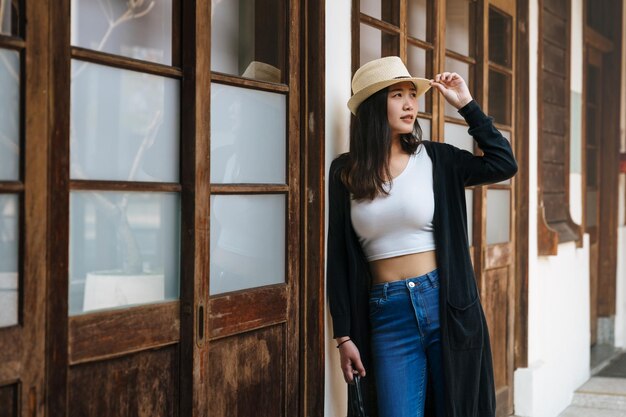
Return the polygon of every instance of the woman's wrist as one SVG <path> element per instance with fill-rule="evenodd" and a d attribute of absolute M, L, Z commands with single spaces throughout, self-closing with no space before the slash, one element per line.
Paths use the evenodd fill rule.
<path fill-rule="evenodd" d="M 348 342 L 352 340 L 348 337 L 345 338 L 343 338 L 343 340 L 339 342 L 338 343 L 336 347 L 339 348 Z"/>

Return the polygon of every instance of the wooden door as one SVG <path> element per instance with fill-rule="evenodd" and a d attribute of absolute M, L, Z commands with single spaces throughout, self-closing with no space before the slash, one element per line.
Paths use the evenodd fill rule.
<path fill-rule="evenodd" d="M 480 221 L 479 235 L 480 261 L 477 265 L 480 269 L 480 287 L 491 338 L 495 379 L 498 416 L 507 416 L 513 413 L 514 330 L 515 316 L 515 269 L 516 259 L 514 219 L 516 215 L 515 206 L 515 178 L 484 187 L 479 192 L 481 202 L 475 207 L 481 218 L 474 218 Z M 484 11 L 488 34 L 488 62 L 483 73 L 487 90 L 485 102 L 489 115 L 493 117 L 496 126 L 509 141 L 514 150 L 516 147 L 515 98 L 513 94 L 515 90 L 516 78 L 514 71 L 516 55 L 516 1 L 490 1 L 488 9 Z"/>
<path fill-rule="evenodd" d="M 44 376 L 45 334 L 45 270 L 46 246 L 41 237 L 46 235 L 47 220 L 44 214 L 46 205 L 46 133 L 47 125 L 46 108 L 47 97 L 45 93 L 47 56 L 45 45 L 48 16 L 45 1 L 0 1 L 0 395 L 0 415 L 9 417 L 26 416 L 43 416 L 45 396 Z M 38 117 L 29 117 L 30 112 Z"/>
<path fill-rule="evenodd" d="M 298 414 L 299 390 L 299 315 L 300 193 L 299 26 L 299 2 L 286 0 L 274 0 L 262 2 L 212 2 L 211 27 L 210 229 L 210 274 L 208 332 L 209 365 L 208 382 L 208 399 L 212 416 L 293 416 Z"/>
<path fill-rule="evenodd" d="M 600 163 L 602 152 L 602 113 L 603 101 L 601 97 L 601 76 L 603 72 L 603 65 L 602 52 L 590 46 L 587 48 L 584 86 L 585 108 L 585 173 L 585 230 L 589 235 L 590 252 L 589 267 L 590 291 L 590 324 L 591 338 L 590 343 L 593 347 L 597 342 L 598 328 L 598 285 L 599 263 L 599 245 L 601 188 L 599 183 L 600 175 Z"/>
<path fill-rule="evenodd" d="M 208 259 L 202 257 L 208 245 L 205 232 L 208 184 L 202 182 L 208 167 L 204 127 L 209 123 L 196 84 L 205 85 L 209 76 L 199 72 L 209 38 L 199 21 L 209 8 L 206 2 L 167 0 L 156 2 L 96 2 L 88 0 L 63 0 L 49 4 L 51 57 L 49 63 L 50 123 L 49 184 L 48 212 L 41 210 L 50 217 L 47 301 L 47 416 L 187 416 L 206 415 L 206 389 L 207 350 L 203 342 L 207 285 Z"/>
<path fill-rule="evenodd" d="M 466 189 L 468 227 L 473 261 L 490 334 L 495 380 L 498 416 L 509 416 L 513 411 L 513 374 L 515 263 L 514 208 L 515 180 L 507 180 L 493 185 Z M 515 55 L 516 2 L 503 0 L 478 2 L 462 0 L 446 0 L 445 63 L 439 70 L 459 72 L 469 83 L 470 90 L 487 114 L 493 117 L 496 126 L 515 148 L 515 97 Z M 441 110 L 443 114 L 443 129 L 445 141 L 472 152 L 479 152 L 472 139 L 467 133 L 467 126 L 454 109 L 446 103 Z"/>

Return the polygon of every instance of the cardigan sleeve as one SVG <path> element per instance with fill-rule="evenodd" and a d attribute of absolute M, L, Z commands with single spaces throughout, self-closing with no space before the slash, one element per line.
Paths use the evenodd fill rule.
<path fill-rule="evenodd" d="M 514 176 L 518 169 L 517 164 L 510 145 L 508 141 L 493 124 L 493 118 L 485 114 L 476 101 L 473 100 L 458 111 L 464 118 L 469 126 L 468 132 L 476 141 L 479 147 L 483 152 L 483 156 L 477 156 L 468 151 L 453 147 L 455 164 L 461 171 L 465 186 L 479 185 L 493 183 L 505 180 Z"/>
<path fill-rule="evenodd" d="M 338 162 L 336 158 L 331 165 L 329 172 L 329 206 L 327 247 L 326 262 L 327 289 L 330 312 L 332 317 L 334 338 L 350 335 L 350 299 L 348 285 L 347 251 L 345 229 L 346 214 L 345 209 L 345 199 L 348 193 L 339 177 Z"/>

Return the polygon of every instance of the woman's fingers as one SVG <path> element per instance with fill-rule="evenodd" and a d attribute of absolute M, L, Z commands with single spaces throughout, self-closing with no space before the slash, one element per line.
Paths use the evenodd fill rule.
<path fill-rule="evenodd" d="M 357 348 L 352 342 L 346 342 L 341 348 L 340 354 L 341 356 L 341 367 L 346 383 L 352 383 L 354 379 L 354 374 L 358 374 L 364 377 L 366 373 Z"/>

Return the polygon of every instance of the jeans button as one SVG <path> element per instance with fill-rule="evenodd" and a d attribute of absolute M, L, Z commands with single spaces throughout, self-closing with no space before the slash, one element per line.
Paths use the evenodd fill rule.
<path fill-rule="evenodd" d="M 409 284 L 409 288 L 410 286 L 411 288 L 415 287 L 415 283 L 413 282 L 409 282 L 408 286 Z"/>

